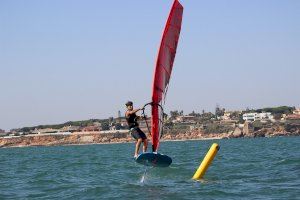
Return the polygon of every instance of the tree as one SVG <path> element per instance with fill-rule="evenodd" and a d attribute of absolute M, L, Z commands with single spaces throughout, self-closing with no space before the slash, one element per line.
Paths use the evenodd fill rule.
<path fill-rule="evenodd" d="M 223 109 L 218 106 L 217 105 L 215 112 L 216 117 L 221 116 L 223 116 L 225 112 L 225 111 L 224 107 Z"/>
<path fill-rule="evenodd" d="M 109 123 L 111 123 L 115 120 L 114 119 L 113 117 L 109 117 Z"/>
<path fill-rule="evenodd" d="M 167 113 L 163 113 L 163 119 L 166 120 L 168 119 L 168 114 Z M 145 117 L 147 117 L 146 115 Z"/>
<path fill-rule="evenodd" d="M 174 119 L 179 116 L 179 114 L 178 110 L 174 110 L 176 111 L 170 111 L 170 116 L 173 120 Z"/>
<path fill-rule="evenodd" d="M 244 121 L 243 117 L 241 113 L 239 116 L 239 122 L 240 124 L 244 124 L 245 120 Z"/>
<path fill-rule="evenodd" d="M 115 125 L 115 129 L 118 130 L 122 129 L 122 127 L 120 123 L 116 123 Z"/>
<path fill-rule="evenodd" d="M 274 119 L 276 120 L 280 120 L 282 115 L 283 114 L 277 113 L 274 114 Z"/>
<path fill-rule="evenodd" d="M 109 130 L 110 129 L 109 122 L 107 121 L 105 121 L 101 123 L 101 126 L 102 130 Z"/>
<path fill-rule="evenodd" d="M 209 113 L 205 113 L 201 115 L 201 119 L 202 121 L 206 121 L 210 120 L 215 117 L 211 112 L 207 112 Z"/>
<path fill-rule="evenodd" d="M 262 128 L 263 126 L 263 124 L 258 120 L 257 120 L 252 123 L 252 124 L 254 128 L 255 132 L 256 131 Z"/>
<path fill-rule="evenodd" d="M 196 115 L 195 111 L 191 111 L 193 112 L 187 115 L 191 116 L 195 116 Z"/>
<path fill-rule="evenodd" d="M 188 114 L 189 116 L 200 117 L 202 115 L 199 113 L 194 112 L 196 111 L 192 111 L 192 113 Z"/>
<path fill-rule="evenodd" d="M 279 107 L 270 107 L 259 109 L 253 110 L 253 112 L 259 112 L 257 113 L 266 112 L 271 112 L 273 115 L 278 114 L 290 114 L 294 111 L 292 110 L 295 110 L 295 107 L 281 106 Z"/>
<path fill-rule="evenodd" d="M 17 131 L 20 132 L 31 132 L 29 131 L 34 130 L 29 127 L 23 127 L 25 128 L 21 128 L 21 129 Z"/>
<path fill-rule="evenodd" d="M 236 111 L 235 111 L 231 113 L 230 116 L 231 119 L 238 120 L 241 116 L 242 118 L 242 114 L 240 112 Z"/>

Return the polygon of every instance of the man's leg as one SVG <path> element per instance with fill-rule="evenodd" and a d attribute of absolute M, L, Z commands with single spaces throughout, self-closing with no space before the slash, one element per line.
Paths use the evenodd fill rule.
<path fill-rule="evenodd" d="M 144 139 L 143 142 L 143 152 L 146 152 L 147 150 L 148 143 L 147 139 Z"/>
<path fill-rule="evenodd" d="M 135 154 L 134 157 L 137 157 L 139 152 L 140 146 L 142 142 L 142 140 L 140 137 L 137 141 L 135 150 Z"/>
<path fill-rule="evenodd" d="M 143 143 L 143 152 L 146 152 L 147 150 L 148 143 L 147 138 L 144 132 L 139 128 L 137 128 L 136 131 L 138 132 L 140 140 L 141 139 Z"/>

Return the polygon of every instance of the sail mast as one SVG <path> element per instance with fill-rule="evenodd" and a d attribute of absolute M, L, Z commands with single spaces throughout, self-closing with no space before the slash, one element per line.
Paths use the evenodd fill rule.
<path fill-rule="evenodd" d="M 152 94 L 152 119 L 151 123 L 152 143 L 152 148 L 153 152 L 157 152 L 159 145 L 159 139 L 162 132 L 163 119 L 163 112 L 162 108 L 170 79 L 176 52 L 178 42 L 181 29 L 183 9 L 183 7 L 178 0 L 174 0 L 169 16 L 167 20 L 161 41 L 160 46 L 158 53 L 154 75 Z"/>

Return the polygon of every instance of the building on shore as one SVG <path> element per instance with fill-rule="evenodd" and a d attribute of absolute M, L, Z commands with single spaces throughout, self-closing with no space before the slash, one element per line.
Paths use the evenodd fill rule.
<path fill-rule="evenodd" d="M 84 132 L 90 132 L 101 131 L 102 130 L 101 126 L 87 126 L 85 127 L 84 127 L 81 129 L 83 133 Z"/>
<path fill-rule="evenodd" d="M 269 112 L 264 112 L 260 113 L 254 112 L 252 113 L 247 113 L 243 114 L 243 120 L 248 121 L 264 120 L 269 120 L 273 121 L 274 120 L 274 116 Z"/>
<path fill-rule="evenodd" d="M 243 114 L 243 120 L 248 121 L 255 121 L 257 113 L 247 113 Z"/>
<path fill-rule="evenodd" d="M 220 119 L 226 121 L 231 120 L 231 112 L 227 111 L 225 111 L 223 116 L 220 117 Z"/>
<path fill-rule="evenodd" d="M 287 120 L 300 120 L 300 114 L 291 114 L 289 115 L 288 115 L 284 118 Z"/>
<path fill-rule="evenodd" d="M 96 126 L 101 127 L 102 125 L 102 123 L 100 122 L 93 122 L 93 125 Z"/>
<path fill-rule="evenodd" d="M 245 121 L 242 131 L 244 136 L 248 137 L 251 136 L 249 137 L 253 136 L 254 130 L 253 124 L 251 122 Z"/>
<path fill-rule="evenodd" d="M 60 131 L 65 132 L 72 132 L 70 133 L 80 131 L 80 127 L 78 126 L 74 126 L 70 125 L 68 126 L 64 126 L 64 127 L 60 129 Z"/>
<path fill-rule="evenodd" d="M 298 115 L 300 115 L 300 108 L 296 108 L 293 112 L 293 114 Z"/>
<path fill-rule="evenodd" d="M 6 130 L 0 129 L 0 137 L 3 137 L 8 135 L 9 134 L 4 131 Z"/>
<path fill-rule="evenodd" d="M 45 128 L 43 129 L 36 129 L 31 132 L 33 134 L 43 134 L 56 133 L 61 131 L 59 129 Z"/>
<path fill-rule="evenodd" d="M 174 123 L 196 123 L 196 121 L 197 117 L 189 115 L 180 115 L 182 116 L 177 116 L 175 120 L 171 121 Z"/>
<path fill-rule="evenodd" d="M 223 115 L 224 116 L 220 116 L 216 117 L 220 120 L 225 121 L 238 121 L 239 119 L 240 114 L 241 116 L 242 111 L 225 111 Z"/>
<path fill-rule="evenodd" d="M 122 127 L 126 127 L 127 125 L 127 121 L 125 117 L 119 117 L 115 119 L 115 122 L 120 124 Z"/>

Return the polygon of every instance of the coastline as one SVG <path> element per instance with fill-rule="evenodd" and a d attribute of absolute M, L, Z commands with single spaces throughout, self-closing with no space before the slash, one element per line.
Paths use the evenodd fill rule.
<path fill-rule="evenodd" d="M 37 135 L 29 135 L 16 137 L 4 138 L 0 138 L 0 148 L 15 147 L 43 146 L 51 146 L 74 145 L 102 144 L 110 144 L 131 143 L 135 142 L 128 132 L 101 133 L 99 132 L 74 132 L 76 133 L 66 134 L 44 135 L 41 134 Z M 177 141 L 202 140 L 216 140 L 223 139 L 240 138 L 247 137 L 245 138 L 258 137 L 265 137 L 288 136 L 299 136 L 299 133 L 281 133 L 266 135 L 255 135 L 249 136 L 241 134 L 235 135 L 232 133 L 205 134 L 199 131 L 191 132 L 175 134 L 171 134 L 169 133 L 163 136 L 161 140 L 162 142 Z"/>

